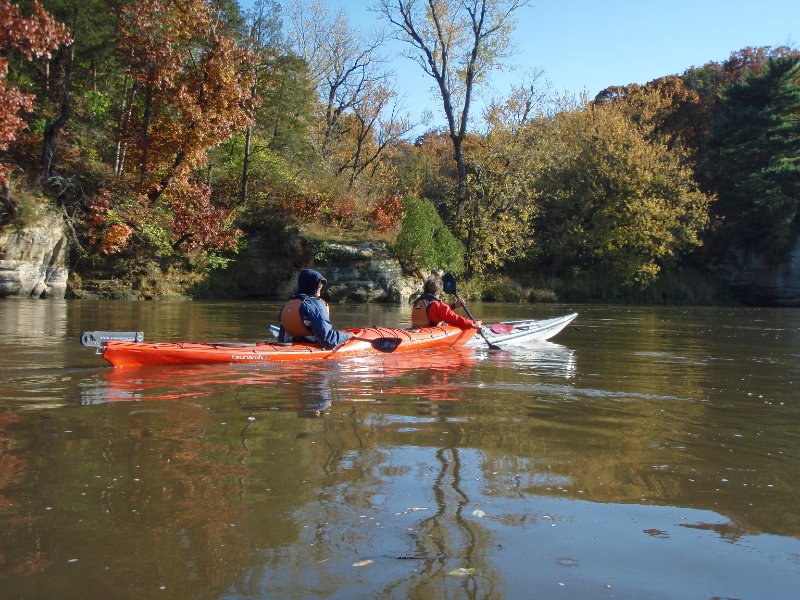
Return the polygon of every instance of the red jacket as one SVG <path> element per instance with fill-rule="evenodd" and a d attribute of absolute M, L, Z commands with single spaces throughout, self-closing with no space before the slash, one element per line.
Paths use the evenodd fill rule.
<path fill-rule="evenodd" d="M 437 299 L 428 302 L 427 311 L 427 316 L 430 322 L 436 324 L 443 322 L 464 329 L 468 329 L 472 327 L 473 321 L 457 314 L 451 309 L 449 305 Z"/>

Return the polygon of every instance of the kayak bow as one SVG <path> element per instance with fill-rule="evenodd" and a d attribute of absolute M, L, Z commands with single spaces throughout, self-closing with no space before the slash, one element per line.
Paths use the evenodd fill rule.
<path fill-rule="evenodd" d="M 543 341 L 552 338 L 570 324 L 578 316 L 577 312 L 562 316 L 541 320 L 506 321 L 491 325 L 484 330 L 487 338 L 495 345 L 505 346 L 532 341 Z M 482 344 L 479 340 L 473 339 L 468 345 L 478 347 Z"/>

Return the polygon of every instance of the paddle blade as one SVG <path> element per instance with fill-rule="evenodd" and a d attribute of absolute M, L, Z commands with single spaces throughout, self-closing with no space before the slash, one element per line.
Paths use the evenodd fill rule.
<path fill-rule="evenodd" d="M 457 291 L 456 281 L 453 275 L 448 273 L 442 277 L 443 287 L 444 291 L 449 294 L 457 295 Z"/>
<path fill-rule="evenodd" d="M 390 353 L 395 351 L 402 341 L 402 339 L 397 337 L 383 337 L 370 340 L 372 347 L 380 352 Z"/>
<path fill-rule="evenodd" d="M 490 331 L 496 334 L 505 334 L 509 333 L 513 331 L 513 326 L 511 325 L 500 323 L 496 323 L 489 326 Z"/>

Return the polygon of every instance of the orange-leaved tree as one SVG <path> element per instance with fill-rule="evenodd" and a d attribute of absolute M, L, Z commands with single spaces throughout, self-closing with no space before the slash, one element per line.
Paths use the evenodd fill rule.
<path fill-rule="evenodd" d="M 129 75 L 134 82 L 128 101 L 131 111 L 120 132 L 126 160 L 121 168 L 117 193 L 119 206 L 135 205 L 121 217 L 147 240 L 168 238 L 172 250 L 185 251 L 235 247 L 238 233 L 231 225 L 230 209 L 212 203 L 206 186 L 197 180 L 196 174 L 207 164 L 207 151 L 245 128 L 251 121 L 254 102 L 252 95 L 252 56 L 221 31 L 219 16 L 206 0 L 136 0 L 126 4 L 120 12 L 122 49 L 127 57 Z M 120 220 L 120 210 L 114 210 L 114 219 Z"/>
<path fill-rule="evenodd" d="M 18 5 L 12 3 L 8 0 L 0 0 L 0 151 L 5 151 L 27 124 L 19 113 L 32 110 L 34 95 L 26 93 L 8 82 L 7 77 L 9 64 L 7 54 L 11 49 L 16 51 L 29 60 L 43 57 L 50 58 L 50 52 L 62 44 L 70 43 L 71 39 L 66 27 L 56 21 L 38 2 L 34 0 L 30 16 L 23 15 Z M 10 195 L 8 177 L 12 167 L 0 160 L 0 194 L 5 210 L 5 218 L 9 218 L 15 207 Z"/>

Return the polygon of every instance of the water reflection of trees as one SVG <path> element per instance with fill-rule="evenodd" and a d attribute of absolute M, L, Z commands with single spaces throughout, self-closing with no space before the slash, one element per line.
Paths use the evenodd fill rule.
<path fill-rule="evenodd" d="M 458 448 L 438 448 L 435 453 L 440 469 L 433 486 L 436 509 L 435 515 L 421 519 L 416 528 L 414 539 L 416 552 L 414 557 L 422 561 L 422 567 L 408 581 L 402 582 L 402 597 L 423 599 L 446 596 L 446 577 L 451 573 L 460 571 L 461 581 L 450 582 L 452 586 L 460 589 L 466 598 L 490 598 L 502 595 L 501 577 L 492 564 L 489 548 L 493 537 L 476 519 L 464 514 L 471 500 L 462 488 L 462 467 Z M 390 586 L 387 592 L 393 592 L 401 586 L 399 582 Z"/>
<path fill-rule="evenodd" d="M 206 584 L 221 585 L 234 567 L 247 554 L 238 532 L 229 525 L 242 518 L 241 505 L 235 501 L 235 476 L 242 471 L 235 461 L 219 460 L 229 450 L 225 442 L 204 437 L 210 415 L 203 407 L 185 404 L 159 407 L 158 412 L 140 412 L 133 417 L 119 410 L 88 416 L 80 432 L 62 433 L 72 425 L 62 423 L 63 415 L 55 415 L 40 443 L 30 445 L 23 454 L 30 466 L 24 482 L 32 504 L 30 516 L 38 515 L 35 535 L 11 535 L 15 546 L 2 549 L 12 566 L 25 556 L 41 553 L 60 566 L 74 559 L 74 575 L 95 590 L 108 585 L 139 594 L 151 595 L 153 582 L 160 580 L 187 594 L 200 594 Z"/>
<path fill-rule="evenodd" d="M 152 595 L 154 582 L 163 581 L 176 596 L 193 597 L 230 593 L 250 596 L 310 594 L 356 596 L 365 589 L 380 589 L 385 596 L 428 597 L 482 597 L 503 595 L 495 525 L 525 527 L 535 522 L 534 502 L 543 496 L 578 498 L 597 503 L 649 503 L 704 508 L 730 515 L 731 524 L 687 524 L 712 529 L 728 539 L 764 530 L 784 534 L 792 528 L 793 484 L 768 491 L 753 486 L 746 491 L 758 507 L 749 512 L 742 497 L 725 489 L 717 493 L 720 465 L 754 470 L 739 483 L 784 476 L 796 455 L 783 455 L 772 473 L 764 473 L 763 452 L 771 450 L 771 439 L 754 444 L 733 437 L 738 421 L 715 418 L 725 407 L 635 391 L 644 371 L 607 368 L 598 357 L 589 369 L 576 370 L 574 352 L 556 346 L 546 365 L 531 354 L 518 372 L 503 362 L 509 358 L 475 351 L 444 353 L 417 365 L 389 355 L 362 360 L 275 368 L 198 368 L 91 373 L 82 380 L 82 405 L 48 414 L 39 432 L 36 418 L 0 423 L 0 503 L 37 498 L 37 504 L 3 516 L 8 533 L 0 547 L 18 596 L 45 579 L 54 587 L 67 576 L 50 568 L 75 555 L 80 559 L 71 572 L 90 590 L 123 590 L 123 595 Z M 519 513 L 473 516 L 476 501 L 507 497 L 518 501 Z M 680 379 L 685 365 L 658 366 L 660 376 L 677 379 L 682 394 L 703 394 L 701 375 Z M 754 404 L 751 417 L 768 436 L 789 436 L 793 424 L 767 423 Z M 629 378 L 617 387 L 579 377 L 582 371 Z M 360 572 L 354 562 L 375 561 Z M 49 500 L 56 512 L 43 512 Z"/>
<path fill-rule="evenodd" d="M 259 574 L 248 572 L 242 584 L 249 593 L 291 594 L 300 588 L 310 594 L 347 595 L 346 575 L 359 560 L 374 561 L 379 572 L 364 575 L 368 580 L 383 587 L 383 593 L 413 598 L 442 597 L 454 589 L 466 597 L 485 597 L 494 593 L 500 579 L 489 558 L 490 534 L 469 512 L 470 499 L 463 485 L 460 443 L 463 431 L 449 421 L 450 406 L 461 399 L 458 391 L 465 380 L 470 381 L 474 357 L 470 350 L 439 361 L 429 361 L 430 370 L 383 357 L 336 367 L 336 377 L 329 377 L 312 367 L 317 378 L 303 378 L 304 403 L 320 395 L 319 382 L 327 381 L 332 385 L 333 409 L 321 419 L 304 420 L 304 431 L 296 436 L 294 472 L 303 476 L 303 493 L 294 497 L 297 506 L 290 517 L 300 535 L 295 545 L 279 545 L 265 551 L 265 562 Z M 415 489 L 413 503 L 427 497 L 431 504 L 407 523 L 409 506 L 400 510 L 390 488 L 396 479 L 415 478 L 414 465 L 393 458 L 396 451 L 418 454 L 418 467 L 429 473 L 423 489 Z M 407 439 L 394 439 L 394 424 L 416 422 L 421 420 L 451 431 L 445 443 L 431 449 Z M 255 451 L 246 460 L 253 470 L 259 442 L 268 432 L 260 418 L 247 428 L 247 446 Z M 387 535 L 386 528 L 404 530 L 398 537 Z"/>
<path fill-rule="evenodd" d="M 12 548 L 0 543 L 0 576 L 6 577 L 11 575 L 25 577 L 44 571 L 52 562 L 43 554 L 38 542 L 37 519 L 34 515 L 27 515 L 15 507 L 18 501 L 14 493 L 24 478 L 29 468 L 29 462 L 18 449 L 19 444 L 10 430 L 22 421 L 22 416 L 10 414 L 0 414 L 0 515 L 5 538 L 17 540 L 31 540 L 32 544 L 22 544 Z"/>

